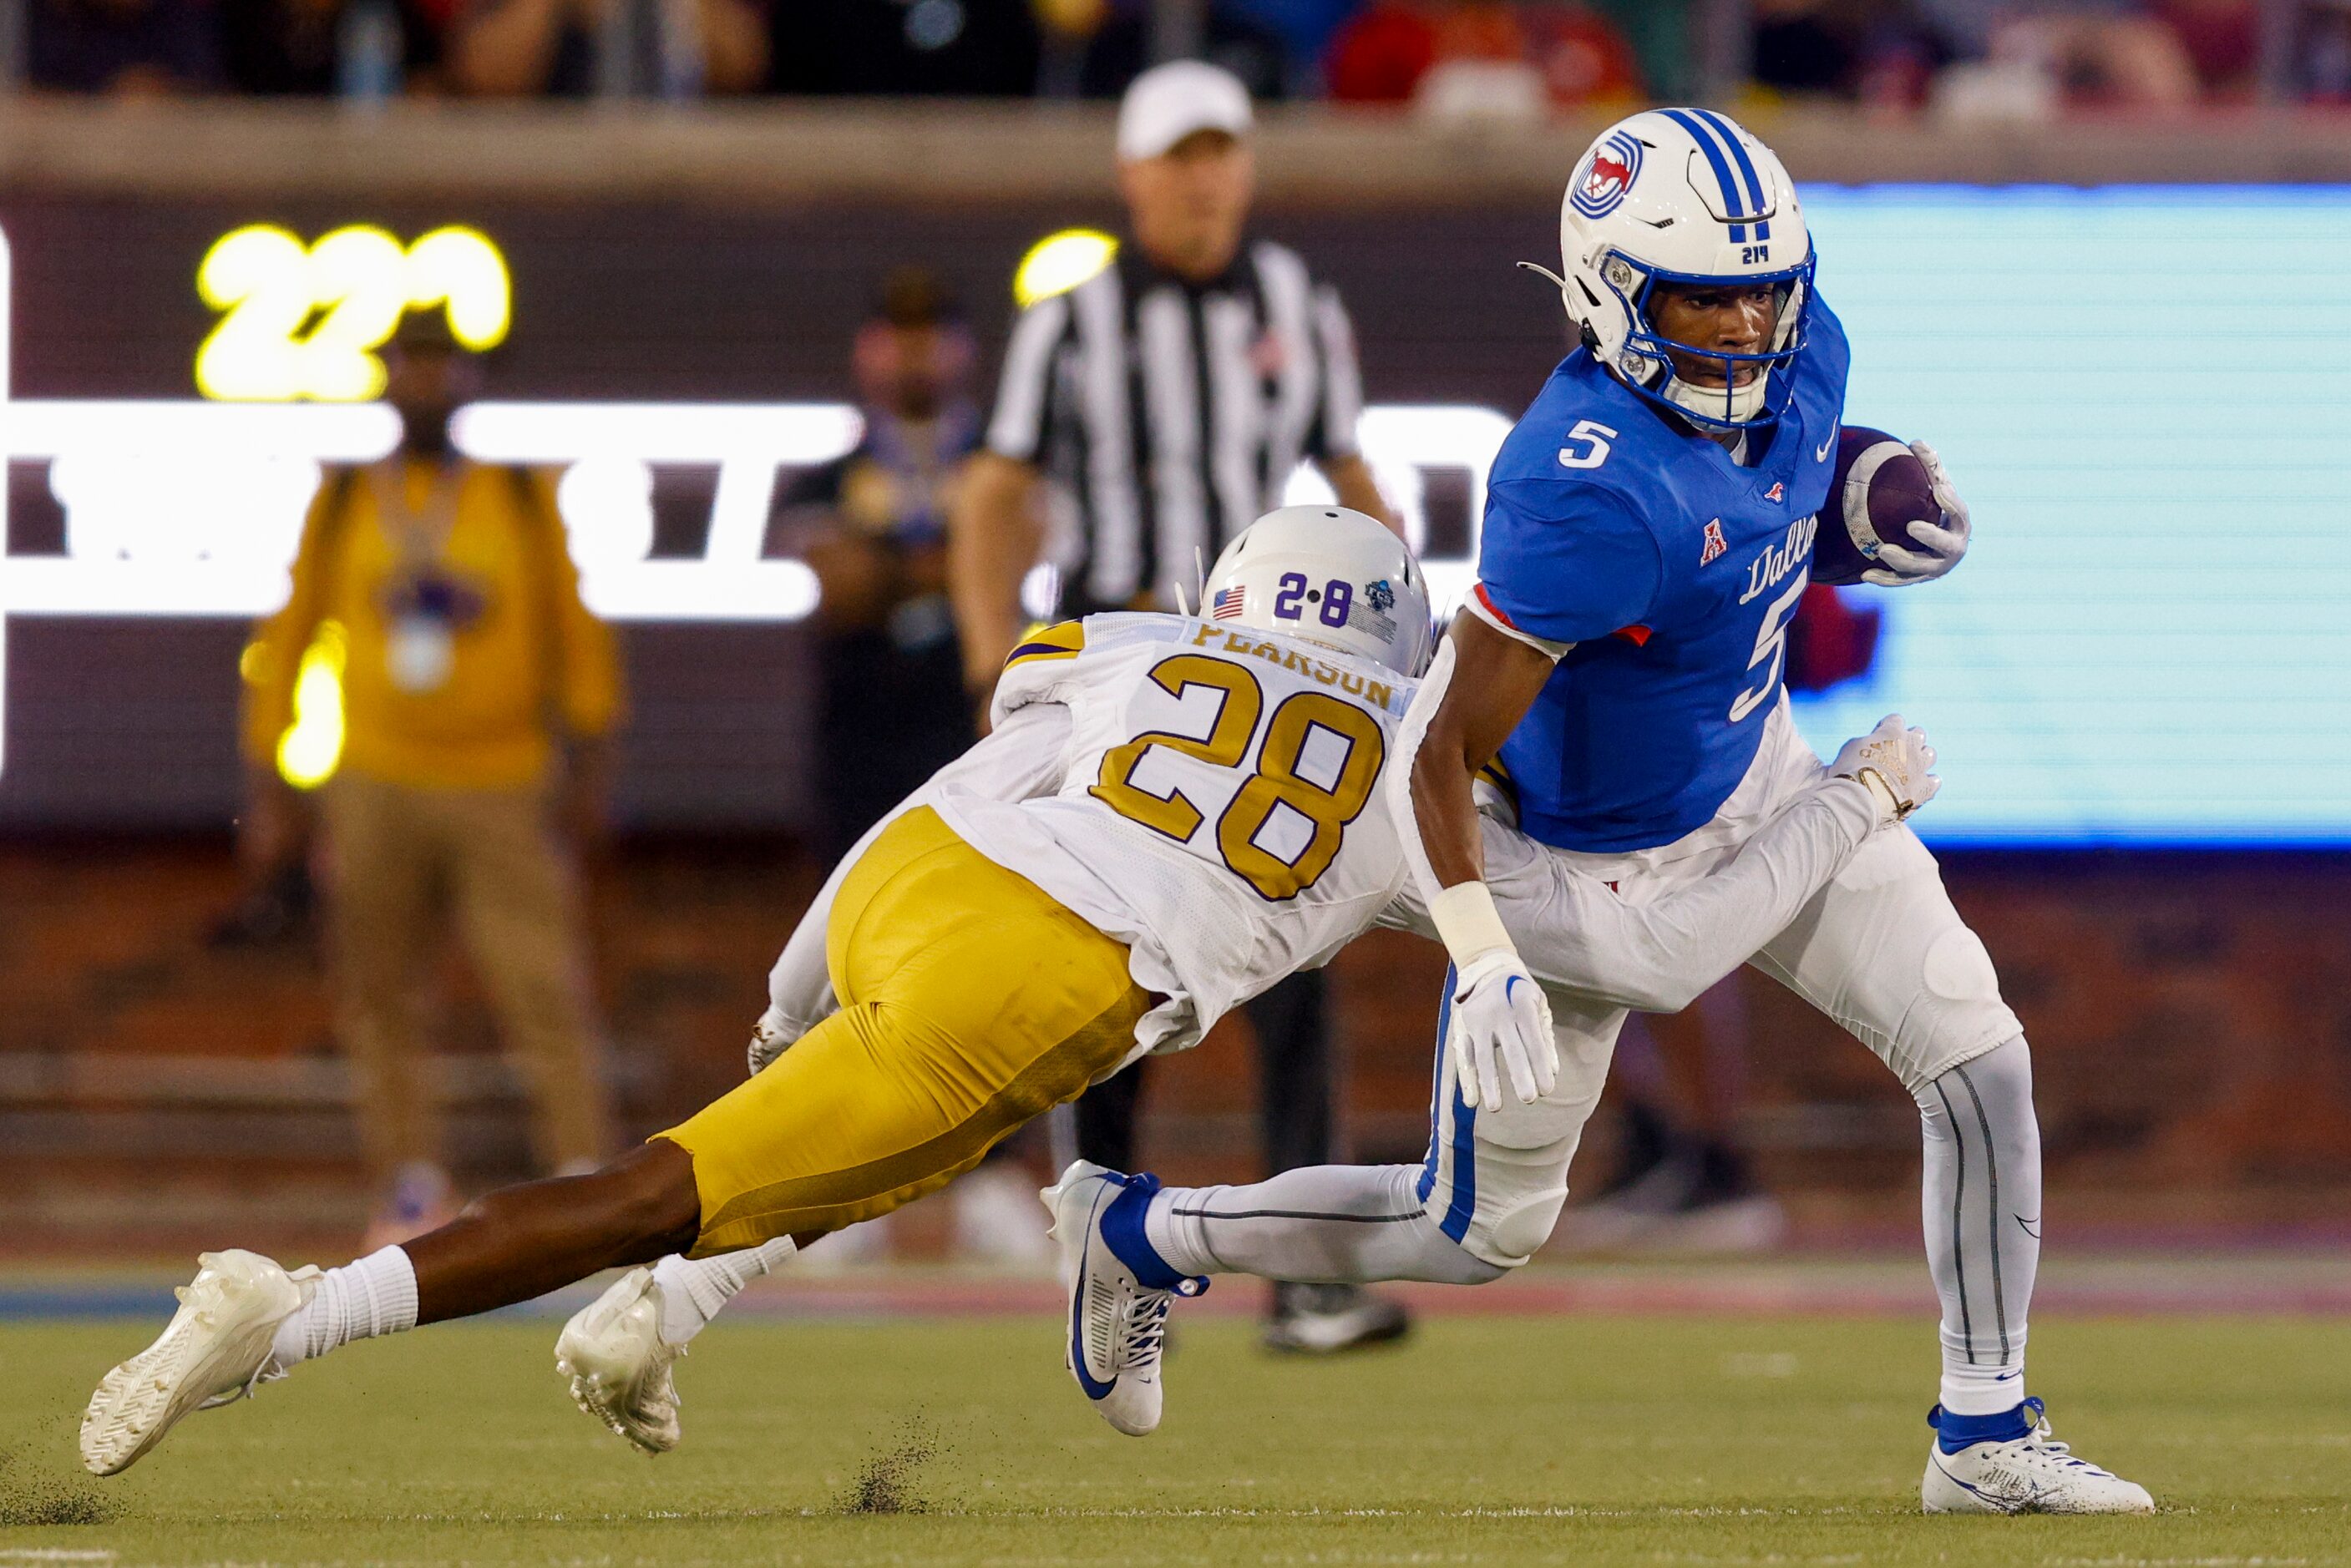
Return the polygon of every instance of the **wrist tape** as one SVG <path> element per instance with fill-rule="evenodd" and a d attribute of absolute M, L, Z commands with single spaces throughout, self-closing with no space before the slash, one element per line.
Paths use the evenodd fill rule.
<path fill-rule="evenodd" d="M 1429 903 L 1429 916 L 1457 968 L 1498 950 L 1516 955 L 1515 946 L 1501 920 L 1489 890 L 1483 881 L 1470 880 L 1443 888 Z"/>

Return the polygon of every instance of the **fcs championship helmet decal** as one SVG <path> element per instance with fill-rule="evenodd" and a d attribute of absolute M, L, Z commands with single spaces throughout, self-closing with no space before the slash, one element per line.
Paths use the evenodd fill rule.
<path fill-rule="evenodd" d="M 1408 545 L 1380 523 L 1361 512 L 1336 505 L 1306 504 L 1284 507 L 1265 514 L 1229 541 L 1203 582 L 1203 618 L 1294 636 L 1308 642 L 1376 661 L 1407 677 L 1422 674 L 1435 649 L 1435 630 L 1426 583 Z"/>

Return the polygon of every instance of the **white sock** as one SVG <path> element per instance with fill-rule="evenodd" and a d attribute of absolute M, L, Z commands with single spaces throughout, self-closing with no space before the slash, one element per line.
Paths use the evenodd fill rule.
<path fill-rule="evenodd" d="M 417 1283 L 413 1263 L 402 1247 L 391 1245 L 345 1266 L 329 1270 L 318 1282 L 308 1303 L 279 1326 L 273 1343 L 273 1356 L 287 1368 L 355 1340 L 408 1330 L 416 1326 L 418 1309 Z"/>
<path fill-rule="evenodd" d="M 798 1248 L 790 1237 L 781 1237 L 754 1247 L 695 1261 L 676 1254 L 664 1257 L 653 1267 L 654 1279 L 664 1292 L 660 1335 L 670 1345 L 683 1345 L 701 1331 L 751 1279 L 766 1275 L 794 1255 Z"/>
<path fill-rule="evenodd" d="M 1972 1366 L 1953 1357 L 1947 1346 L 1938 1397 L 1944 1409 L 1958 1416 L 1991 1416 L 2003 1414 L 2020 1405 L 2025 1397 L 2022 1346 L 2011 1362 L 2003 1365 L 1980 1364 Z"/>

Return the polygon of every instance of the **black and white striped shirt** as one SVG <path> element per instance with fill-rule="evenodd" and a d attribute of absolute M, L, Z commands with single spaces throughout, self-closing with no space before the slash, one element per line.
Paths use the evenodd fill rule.
<path fill-rule="evenodd" d="M 987 445 L 1000 455 L 1034 465 L 1056 483 L 1075 524 L 1048 545 L 1061 575 L 1061 615 L 1148 604 L 1173 608 L 1175 586 L 1193 589 L 1198 559 L 1213 560 L 1231 535 L 1276 505 L 1299 462 L 1353 455 L 1363 393 L 1352 328 L 1334 290 L 1314 282 L 1295 253 L 1268 241 L 1249 245 L 1222 277 L 1195 285 L 1156 267 L 1129 244 L 1114 264 L 1073 289 L 1029 306 L 1013 327 Z"/>

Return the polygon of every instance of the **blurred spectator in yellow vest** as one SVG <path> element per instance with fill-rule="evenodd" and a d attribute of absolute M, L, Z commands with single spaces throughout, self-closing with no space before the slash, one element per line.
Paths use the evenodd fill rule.
<path fill-rule="evenodd" d="M 262 627 L 248 657 L 244 739 L 264 817 L 287 805 L 273 767 L 291 721 L 303 657 L 329 625 L 339 629 L 343 740 L 340 766 L 321 789 L 332 972 L 340 1038 L 353 1069 L 365 1158 L 381 1196 L 370 1247 L 430 1230 L 454 1213 L 423 1016 L 439 946 L 452 922 L 461 934 L 534 1101 L 534 1150 L 543 1170 L 589 1169 L 609 1152 L 608 1107 L 582 940 L 576 849 L 601 829 L 607 740 L 622 705 L 613 636 L 584 606 L 551 493 L 533 474 L 465 462 L 450 446 L 450 415 L 478 389 L 480 368 L 435 316 L 413 317 L 387 351 L 388 397 L 404 421 L 402 446 L 381 464 L 329 473 L 305 526 L 287 605 Z"/>

